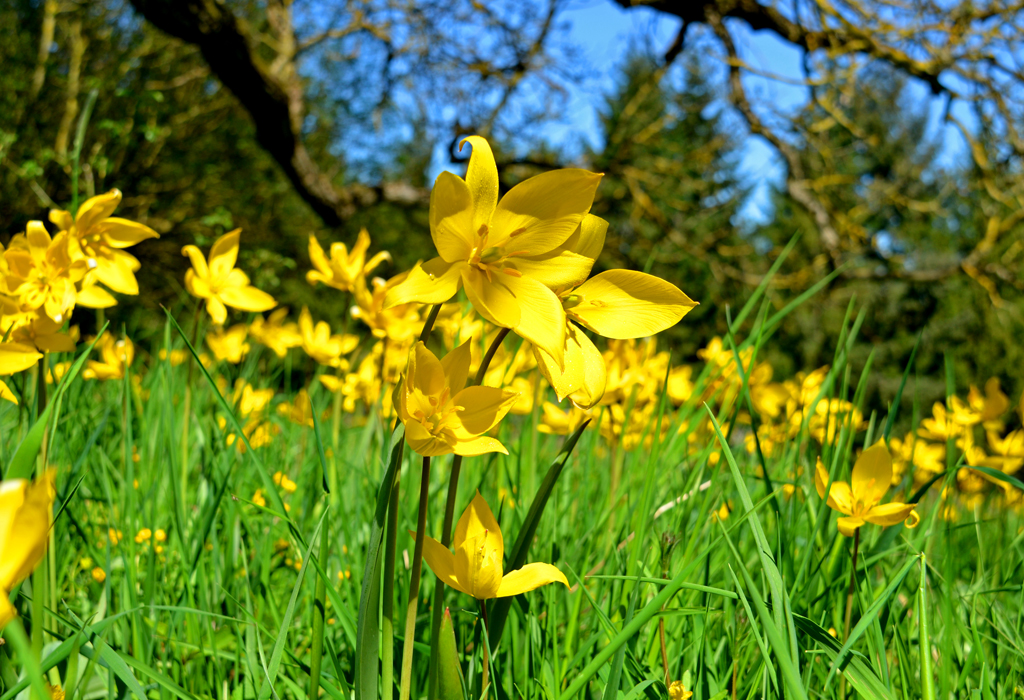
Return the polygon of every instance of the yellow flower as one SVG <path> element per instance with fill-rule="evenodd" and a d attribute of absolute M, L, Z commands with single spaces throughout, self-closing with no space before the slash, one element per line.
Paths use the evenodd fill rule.
<path fill-rule="evenodd" d="M 589 273 L 593 260 L 559 247 L 572 235 L 591 206 L 601 175 L 578 169 L 563 169 L 540 174 L 519 184 L 498 200 L 498 174 L 492 151 L 484 138 L 472 135 L 463 141 L 471 143 L 472 151 L 465 180 L 449 172 L 442 172 L 432 190 L 429 217 L 431 235 L 439 256 L 413 269 L 405 281 L 386 294 L 384 308 L 412 302 L 435 304 L 449 300 L 462 286 L 478 314 L 498 326 L 510 328 L 550 354 L 561 367 L 565 337 L 565 311 L 552 289 L 580 283 Z"/>
<path fill-rule="evenodd" d="M 217 360 L 226 361 L 233 364 L 239 364 L 249 351 L 250 347 L 246 341 L 249 328 L 244 324 L 237 324 L 226 330 L 219 325 L 206 334 L 206 343 Z"/>
<path fill-rule="evenodd" d="M 157 529 L 153 534 L 154 540 L 158 542 L 162 542 L 166 541 L 167 537 L 166 532 L 162 529 Z"/>
<path fill-rule="evenodd" d="M 999 378 L 993 377 L 986 382 L 984 396 L 974 385 L 970 387 L 968 402 L 972 409 L 978 413 L 980 421 L 984 423 L 996 420 L 1004 414 L 1010 407 L 1010 399 L 1001 391 Z"/>
<path fill-rule="evenodd" d="M 85 379 L 116 380 L 124 378 L 127 367 L 131 365 L 134 359 L 134 346 L 130 338 L 117 339 L 108 332 L 104 332 L 97 343 L 101 356 L 101 361 L 88 361 L 86 369 L 83 370 L 82 375 Z"/>
<path fill-rule="evenodd" d="M 500 528 L 486 502 L 478 492 L 457 523 L 453 537 L 454 554 L 433 538 L 425 537 L 423 556 L 437 577 L 445 584 L 479 600 L 518 595 L 550 583 L 559 582 L 568 587 L 568 583 L 563 573 L 556 567 L 543 563 L 532 563 L 507 574 L 503 573 L 504 544 Z"/>
<path fill-rule="evenodd" d="M 417 336 L 423 324 L 415 304 L 404 304 L 385 309 L 384 302 L 387 293 L 406 279 L 409 273 L 403 273 L 386 281 L 380 278 L 375 278 L 371 281 L 372 291 L 362 282 L 356 285 L 354 296 L 356 305 L 351 308 L 352 317 L 358 319 L 367 325 L 375 337 L 387 339 L 394 342 L 407 343 Z"/>
<path fill-rule="evenodd" d="M 611 270 L 596 275 L 577 286 L 570 284 L 557 291 L 567 320 L 563 363 L 542 348 L 535 348 L 538 365 L 561 401 L 567 395 L 582 408 L 589 408 L 597 404 L 604 394 L 606 382 L 606 367 L 601 354 L 579 326 L 610 339 L 634 339 L 654 335 L 674 325 L 697 304 L 671 283 L 649 274 L 627 270 Z M 596 259 L 603 247 L 607 223 L 599 218 L 588 214 L 583 220 L 579 229 L 562 247 L 588 258 Z"/>
<path fill-rule="evenodd" d="M 838 529 L 844 536 L 853 536 L 854 532 L 866 523 L 888 526 L 904 521 L 907 527 L 915 527 L 920 519 L 915 510 L 916 504 L 893 502 L 882 505 L 880 501 L 890 486 L 892 475 L 892 458 L 882 441 L 863 451 L 854 464 L 850 483 L 834 480 L 828 492 L 827 503 L 829 507 L 847 516 L 838 518 Z M 816 467 L 815 484 L 820 497 L 825 498 L 829 475 L 819 457 Z"/>
<path fill-rule="evenodd" d="M 207 310 L 216 325 L 223 325 L 226 319 L 226 305 L 243 311 L 262 312 L 273 308 L 278 304 L 270 295 L 252 286 L 248 277 L 243 271 L 235 267 L 239 246 L 240 228 L 220 237 L 212 246 L 208 265 L 201 251 L 195 245 L 187 245 L 182 248 L 182 253 L 190 258 L 192 268 L 186 272 L 185 283 L 186 289 L 195 297 L 206 300 Z"/>
<path fill-rule="evenodd" d="M 693 694 L 693 692 L 686 689 L 686 688 L 681 680 L 677 680 L 672 682 L 669 688 L 669 692 L 670 700 L 690 700 Z"/>
<path fill-rule="evenodd" d="M 9 600 L 10 591 L 30 574 L 42 558 L 46 548 L 55 492 L 54 485 L 55 474 L 53 470 L 49 470 L 33 482 L 23 479 L 13 479 L 0 482 L 0 629 L 15 616 L 15 611 Z"/>
<path fill-rule="evenodd" d="M 297 489 L 296 483 L 290 479 L 287 475 L 279 471 L 273 475 L 273 482 L 281 487 L 286 493 L 294 493 Z"/>
<path fill-rule="evenodd" d="M 170 361 L 172 366 L 179 366 L 189 359 L 190 354 L 187 350 L 179 349 L 172 349 L 170 353 Z M 166 348 L 159 350 L 159 359 L 163 361 L 167 360 L 168 356 Z"/>
<path fill-rule="evenodd" d="M 43 352 L 71 352 L 75 350 L 78 337 L 78 329 L 76 325 L 67 332 L 63 332 L 63 323 L 55 321 L 46 315 L 32 312 L 5 317 L 3 322 L 4 330 L 10 329 L 10 340 L 32 346 Z"/>
<path fill-rule="evenodd" d="M 0 342 L 0 376 L 7 376 L 28 369 L 34 365 L 42 358 L 42 354 L 36 351 L 33 347 L 19 343 L 7 342 Z M 17 404 L 17 399 L 6 385 L 0 380 L 0 399 L 4 399 Z"/>
<path fill-rule="evenodd" d="M 91 575 L 94 580 L 98 583 L 103 583 L 106 579 L 106 574 L 105 570 L 100 567 L 96 567 L 92 569 Z"/>
<path fill-rule="evenodd" d="M 266 501 L 264 497 L 261 489 L 257 489 L 250 500 L 254 504 L 261 507 L 266 507 Z"/>
<path fill-rule="evenodd" d="M 383 251 L 376 254 L 369 261 L 365 261 L 365 255 L 370 243 L 370 238 L 366 229 L 361 229 L 350 254 L 345 243 L 337 242 L 331 244 L 330 251 L 330 259 L 327 258 L 315 235 L 311 234 L 309 238 L 309 257 L 315 269 L 307 272 L 306 280 L 314 286 L 321 282 L 340 291 L 352 291 L 382 262 L 391 260 L 390 254 Z"/>
<path fill-rule="evenodd" d="M 133 273 L 141 266 L 136 258 L 123 250 L 147 239 L 160 237 L 154 230 L 144 225 L 111 215 L 120 203 L 123 196 L 119 190 L 113 189 L 108 192 L 88 199 L 81 206 L 73 220 L 69 212 L 61 210 L 52 210 L 49 215 L 50 221 L 68 233 L 71 240 L 73 257 L 84 259 L 89 270 L 83 282 L 83 289 L 89 289 L 82 303 L 94 307 L 110 306 L 117 302 L 106 291 L 94 285 L 97 280 L 116 292 L 134 295 L 139 294 L 138 283 Z"/>
<path fill-rule="evenodd" d="M 483 435 L 499 423 L 516 401 L 518 394 L 498 388 L 482 386 L 466 386 L 471 358 L 470 347 L 471 341 L 467 341 L 440 360 L 421 342 L 417 342 L 410 355 L 406 376 L 396 389 L 398 416 L 405 426 L 407 442 L 414 451 L 427 457 L 453 453 L 466 456 L 495 452 L 509 453 L 497 439 Z"/>
<path fill-rule="evenodd" d="M 330 326 L 322 320 L 314 325 L 309 309 L 305 306 L 300 315 L 298 324 L 303 350 L 313 359 L 320 364 L 338 368 L 347 368 L 348 364 L 341 357 L 355 349 L 359 341 L 358 336 L 352 335 L 331 334 Z"/>
<path fill-rule="evenodd" d="M 249 326 L 249 334 L 252 339 L 270 349 L 280 358 L 284 358 L 290 348 L 299 347 L 303 343 L 296 322 L 285 323 L 288 311 L 285 306 L 274 311 L 265 319 L 261 316 L 257 316 Z"/>
<path fill-rule="evenodd" d="M 134 539 L 137 544 L 141 544 L 149 540 L 152 536 L 152 531 L 148 528 L 142 528 L 136 535 Z"/>
<path fill-rule="evenodd" d="M 77 295 L 75 284 L 82 279 L 87 270 L 86 263 L 72 258 L 68 233 L 60 233 L 52 239 L 41 221 L 30 221 L 25 234 L 14 238 L 5 254 L 5 258 L 10 269 L 7 285 L 24 310 L 33 311 L 39 309 L 48 317 L 59 323 L 64 323 L 75 306 Z"/>

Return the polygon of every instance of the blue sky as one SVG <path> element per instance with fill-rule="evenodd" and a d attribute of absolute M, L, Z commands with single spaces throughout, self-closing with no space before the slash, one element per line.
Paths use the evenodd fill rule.
<path fill-rule="evenodd" d="M 595 76 L 588 84 L 573 90 L 568 113 L 572 115 L 572 123 L 552 125 L 549 132 L 550 141 L 566 143 L 580 136 L 596 147 L 600 139 L 597 114 L 602 95 L 612 88 L 616 68 L 633 42 L 646 37 L 660 53 L 670 45 L 680 26 L 678 19 L 645 8 L 623 9 L 608 0 L 576 0 L 562 16 L 569 24 L 569 40 L 579 48 Z M 740 215 L 749 222 L 763 221 L 772 215 L 768 199 L 770 183 L 780 183 L 785 174 L 780 158 L 762 138 L 747 136 L 741 148 L 741 176 L 754 188 Z M 752 32 L 741 23 L 729 25 L 736 35 L 743 59 L 752 67 L 799 82 L 803 76 L 800 51 L 768 31 Z M 745 85 L 752 102 L 782 113 L 798 110 L 809 98 L 806 88 L 778 80 L 771 80 L 747 74 Z M 932 97 L 923 85 L 911 83 L 910 88 L 913 99 L 929 100 L 934 129 L 941 129 L 945 147 L 940 160 L 941 165 L 950 167 L 964 156 L 966 146 L 961 136 L 951 127 L 941 125 L 939 116 L 944 105 L 943 101 Z M 955 108 L 953 112 L 970 123 L 969 115 Z"/>

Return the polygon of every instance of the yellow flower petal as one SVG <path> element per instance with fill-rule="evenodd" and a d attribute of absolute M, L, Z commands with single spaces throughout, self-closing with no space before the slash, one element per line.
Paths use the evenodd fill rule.
<path fill-rule="evenodd" d="M 444 583 L 450 587 L 464 593 L 468 593 L 459 582 L 455 574 L 455 558 L 452 552 L 435 539 L 428 537 L 424 537 L 423 557 L 436 576 Z"/>
<path fill-rule="evenodd" d="M 563 573 L 555 566 L 544 563 L 530 563 L 519 569 L 505 574 L 497 591 L 496 597 L 504 597 L 513 596 L 533 590 L 541 586 L 556 582 L 560 582 L 568 588 L 569 584 Z"/>
<path fill-rule="evenodd" d="M 472 196 L 469 187 L 460 177 L 446 171 L 438 176 L 431 194 L 429 209 L 429 219 L 431 235 L 439 255 L 447 262 L 467 261 L 473 246 L 477 230 L 473 228 L 474 215 Z"/>
<path fill-rule="evenodd" d="M 561 169 L 537 175 L 515 186 L 501 198 L 491 218 L 489 245 L 508 246 L 510 251 L 524 251 L 523 255 L 541 255 L 559 246 L 573 233 L 591 207 L 601 175 L 580 169 Z"/>
<path fill-rule="evenodd" d="M 241 229 L 236 229 L 223 235 L 216 240 L 210 250 L 209 259 L 210 276 L 214 279 L 223 279 L 227 277 L 234 267 L 237 259 Z"/>
<path fill-rule="evenodd" d="M 41 559 L 45 552 L 52 513 L 55 472 L 49 469 L 45 474 L 31 483 L 21 479 L 0 482 L 0 591 L 8 591 L 29 575 Z"/>
<path fill-rule="evenodd" d="M 852 537 L 857 529 L 865 524 L 865 520 L 861 518 L 849 517 L 842 517 L 837 520 L 837 523 L 840 533 L 847 537 Z"/>
<path fill-rule="evenodd" d="M 835 480 L 831 485 L 828 495 L 827 505 L 834 510 L 848 515 L 852 513 L 853 505 L 853 498 L 850 487 L 846 482 Z M 822 463 L 819 456 L 817 461 L 815 473 L 815 485 L 820 498 L 825 498 L 825 490 L 828 485 L 829 474 Z"/>
<path fill-rule="evenodd" d="M 472 386 L 461 390 L 453 399 L 453 403 L 460 408 L 456 416 L 462 430 L 456 429 L 456 435 L 462 439 L 480 435 L 488 431 L 500 422 L 512 407 L 518 397 L 518 393 L 494 387 Z"/>
<path fill-rule="evenodd" d="M 407 303 L 437 304 L 446 302 L 456 294 L 462 282 L 461 272 L 466 267 L 465 263 L 448 263 L 439 256 L 413 268 L 403 281 L 387 291 L 384 298 L 383 306 L 385 310 Z"/>
<path fill-rule="evenodd" d="M 460 150 L 468 141 L 472 148 L 465 181 L 470 193 L 473 206 L 472 232 L 478 231 L 482 225 L 488 224 L 497 204 L 499 186 L 497 168 L 492 151 L 487 141 L 479 136 L 468 136 L 460 142 Z"/>
<path fill-rule="evenodd" d="M 566 337 L 564 359 L 564 369 L 560 369 L 557 362 L 541 349 L 535 347 L 534 352 L 541 372 L 554 389 L 559 401 L 571 395 L 574 402 L 581 408 L 589 408 L 598 403 L 604 394 L 606 382 L 606 370 L 603 357 L 584 332 L 570 322 L 566 328 Z"/>
<path fill-rule="evenodd" d="M 0 344 L 0 375 L 10 375 L 32 367 L 42 356 L 34 347 L 20 343 L 6 342 Z"/>
<path fill-rule="evenodd" d="M 493 532 L 485 532 L 463 542 L 456 538 L 455 557 L 455 567 L 456 575 L 468 594 L 479 600 L 485 600 L 495 597 L 502 579 L 502 565 L 501 556 L 495 548 L 495 538 Z"/>
<path fill-rule="evenodd" d="M 120 203 L 122 198 L 121 192 L 115 188 L 106 193 L 89 198 L 79 208 L 75 218 L 75 224 L 79 232 L 85 232 L 112 214 Z"/>
<path fill-rule="evenodd" d="M 152 238 L 159 238 L 159 234 L 151 228 L 142 224 L 118 217 L 110 217 L 99 223 L 95 229 L 103 236 L 104 240 L 110 247 L 119 249 L 130 247 L 144 240 Z"/>
<path fill-rule="evenodd" d="M 465 388 L 467 382 L 472 356 L 472 340 L 468 340 L 444 356 L 440 361 L 444 374 L 447 379 L 449 389 L 452 394 L 457 394 Z"/>
<path fill-rule="evenodd" d="M 206 260 L 199 248 L 194 245 L 187 245 L 182 248 L 182 254 L 188 256 L 192 265 L 194 271 L 194 275 L 205 280 L 209 275 L 209 269 L 207 265 Z M 189 278 L 186 275 L 186 280 Z"/>
<path fill-rule="evenodd" d="M 486 436 L 480 436 L 478 437 L 458 440 L 453 448 L 454 453 L 463 456 L 477 456 L 492 453 L 499 453 L 507 455 L 508 451 L 501 442 L 494 438 Z"/>
<path fill-rule="evenodd" d="M 595 276 L 572 292 L 581 301 L 567 311 L 570 317 L 603 336 L 615 339 L 626 339 L 644 337 L 658 333 L 674 325 L 697 304 L 671 283 L 649 274 L 627 270 L 611 270 Z"/>
<path fill-rule="evenodd" d="M 477 268 L 464 267 L 462 271 L 462 279 L 467 296 L 474 307 L 484 318 L 498 326 L 508 328 L 514 328 L 519 324 L 521 317 L 520 305 L 504 283 L 506 278 L 514 279 L 510 276 L 499 273 L 493 281 Z M 554 297 L 553 293 L 541 284 L 535 283 L 544 289 Z"/>
<path fill-rule="evenodd" d="M 520 320 L 513 328 L 517 334 L 544 350 L 561 366 L 563 362 L 566 328 L 565 312 L 559 299 L 550 289 L 539 282 L 527 277 L 518 278 L 505 275 L 502 281 L 513 297 L 520 310 Z"/>
<path fill-rule="evenodd" d="M 420 423 L 414 421 L 405 422 L 405 438 L 410 448 L 418 454 L 431 457 L 452 454 L 454 450 L 452 445 L 434 436 Z"/>
<path fill-rule="evenodd" d="M 567 250 L 557 249 L 541 256 L 529 257 L 514 257 L 509 259 L 510 265 L 525 276 L 538 281 L 553 290 L 568 289 L 581 284 L 587 279 L 595 260 Z"/>
<path fill-rule="evenodd" d="M 585 410 L 591 408 L 599 403 L 603 397 L 606 390 L 607 372 L 603 356 L 586 334 L 570 323 L 567 328 L 573 330 L 575 339 L 578 343 L 582 352 L 584 367 L 584 381 L 581 387 L 570 395 L 570 399 L 578 407 Z"/>
<path fill-rule="evenodd" d="M 80 290 L 77 295 L 77 303 L 82 306 L 95 309 L 104 308 L 109 308 L 117 305 L 117 299 L 105 289 L 97 284 L 92 284 Z"/>
<path fill-rule="evenodd" d="M 873 446 L 865 450 L 857 459 L 852 470 L 851 481 L 852 497 L 855 502 L 859 502 L 869 507 L 879 503 L 891 484 L 892 474 L 892 461 L 891 456 L 883 441 L 880 441 Z"/>
<path fill-rule="evenodd" d="M 17 398 L 7 385 L 2 381 L 0 381 L 0 400 L 6 400 L 18 406 L 18 402 Z M 1 624 L 0 628 L 2 628 Z"/>
<path fill-rule="evenodd" d="M 267 311 L 275 307 L 277 303 L 272 296 L 252 286 L 243 287 L 228 287 L 222 290 L 219 295 L 223 303 L 240 310 L 255 312 Z"/>
<path fill-rule="evenodd" d="M 916 504 L 907 504 L 895 502 L 885 504 L 877 505 L 871 508 L 863 517 L 867 522 L 884 526 L 889 526 L 897 524 L 907 519 L 914 511 Z"/>
<path fill-rule="evenodd" d="M 445 372 L 442 364 L 423 342 L 418 341 L 415 345 L 409 360 L 407 375 L 410 386 L 428 396 L 441 394 L 445 386 Z"/>
<path fill-rule="evenodd" d="M 499 561 L 504 556 L 503 541 L 500 531 L 500 527 L 486 501 L 478 491 L 456 524 L 453 536 L 453 542 L 461 542 L 488 533 L 495 539 L 487 541 L 499 552 Z"/>
<path fill-rule="evenodd" d="M 218 325 L 223 325 L 226 320 L 227 315 L 227 311 L 225 306 L 219 298 L 210 296 L 207 300 L 206 309 L 214 323 Z"/>
<path fill-rule="evenodd" d="M 100 257 L 96 259 L 97 265 L 95 272 L 97 279 L 114 291 L 122 294 L 137 295 L 139 291 L 138 283 L 131 269 L 120 261 L 112 258 Z"/>
<path fill-rule="evenodd" d="M 594 260 L 598 258 L 603 249 L 605 242 L 608 222 L 592 214 L 586 214 L 582 220 L 579 226 L 560 247 Z"/>

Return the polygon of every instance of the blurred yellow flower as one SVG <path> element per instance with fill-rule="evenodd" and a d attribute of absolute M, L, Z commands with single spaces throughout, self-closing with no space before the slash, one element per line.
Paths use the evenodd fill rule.
<path fill-rule="evenodd" d="M 0 342 L 0 376 L 7 376 L 28 369 L 37 363 L 44 356 L 32 347 L 24 344 L 9 342 Z M 18 404 L 17 399 L 5 383 L 0 380 L 0 398 Z"/>
<path fill-rule="evenodd" d="M 466 386 L 471 358 L 469 340 L 439 360 L 421 341 L 416 343 L 411 353 L 405 377 L 395 390 L 398 416 L 405 426 L 406 441 L 413 450 L 426 457 L 453 453 L 466 456 L 495 452 L 509 453 L 498 440 L 484 435 L 500 422 L 512 407 L 518 395 L 514 392 L 492 387 Z"/>
<path fill-rule="evenodd" d="M 101 355 L 101 361 L 90 360 L 82 373 L 83 378 L 88 379 L 110 380 L 123 379 L 127 369 L 132 363 L 134 359 L 134 346 L 130 338 L 117 339 L 107 331 L 103 333 L 96 345 Z"/>
<path fill-rule="evenodd" d="M 226 305 L 243 311 L 262 312 L 273 308 L 278 304 L 270 295 L 252 286 L 247 275 L 236 267 L 241 229 L 237 229 L 217 238 L 210 251 L 209 265 L 198 247 L 189 244 L 182 248 L 182 253 L 190 258 L 192 268 L 186 272 L 185 283 L 186 289 L 195 297 L 206 300 L 206 308 L 215 324 L 223 325 L 227 316 Z"/>
<path fill-rule="evenodd" d="M 579 169 L 563 169 L 542 173 L 515 186 L 498 201 L 498 171 L 488 142 L 478 135 L 463 139 L 473 147 L 465 180 L 447 171 L 438 176 L 432 191 L 429 216 L 431 235 L 439 256 L 413 269 L 404 282 L 387 293 L 384 308 L 412 302 L 435 304 L 450 300 L 462 286 L 478 314 L 497 326 L 509 328 L 547 352 L 561 368 L 565 341 L 565 311 L 552 289 L 583 282 L 594 261 L 560 247 L 576 229 L 591 206 L 601 175 Z"/>
<path fill-rule="evenodd" d="M 300 315 L 298 324 L 303 350 L 317 363 L 337 368 L 347 368 L 348 364 L 342 357 L 355 349 L 359 341 L 358 336 L 350 335 L 332 334 L 329 325 L 322 320 L 314 325 L 309 309 L 305 306 Z"/>
<path fill-rule="evenodd" d="M 135 536 L 134 540 L 137 544 L 141 544 L 151 539 L 153 532 L 148 528 L 141 528 Z"/>
<path fill-rule="evenodd" d="M 368 261 L 364 260 L 371 241 L 367 229 L 360 229 L 357 240 L 350 253 L 344 243 L 338 242 L 332 243 L 330 247 L 330 259 L 326 256 L 315 235 L 311 234 L 309 238 L 309 257 L 315 269 L 306 272 L 306 280 L 313 285 L 321 283 L 342 291 L 354 291 L 373 270 L 383 262 L 392 260 L 390 254 L 384 251 L 379 252 Z"/>
<path fill-rule="evenodd" d="M 828 487 L 827 505 L 846 516 L 837 520 L 839 531 L 846 536 L 853 536 L 854 532 L 866 523 L 888 526 L 905 521 L 906 527 L 915 527 L 920 519 L 915 510 L 916 504 L 907 504 L 895 501 L 882 505 L 880 501 L 889 488 L 892 478 L 892 459 L 884 443 L 880 441 L 863 452 L 856 461 L 853 468 L 850 483 L 836 480 L 828 488 L 829 474 L 819 458 L 816 465 L 815 484 L 820 497 L 825 499 Z"/>
<path fill-rule="evenodd" d="M 257 316 L 249 326 L 249 334 L 252 340 L 270 349 L 280 358 L 284 358 L 290 348 L 302 346 L 302 338 L 295 322 L 285 322 L 289 310 L 285 307 L 281 307 L 272 312 L 269 317 Z"/>
<path fill-rule="evenodd" d="M 89 271 L 83 283 L 83 288 L 88 290 L 82 303 L 94 307 L 110 306 L 117 302 L 106 291 L 94 284 L 97 280 L 115 292 L 133 295 L 139 294 L 138 284 L 134 274 L 141 266 L 136 258 L 123 250 L 147 239 L 160 237 L 155 231 L 147 226 L 126 219 L 110 216 L 121 202 L 122 195 L 119 190 L 113 189 L 108 192 L 88 199 L 79 208 L 75 217 L 63 210 L 52 210 L 49 217 L 51 222 L 67 232 L 72 244 L 72 255 L 85 261 Z"/>
<path fill-rule="evenodd" d="M 247 342 L 248 328 L 247 324 L 237 324 L 227 329 L 217 325 L 206 333 L 206 343 L 216 359 L 220 361 L 226 361 L 232 364 L 239 364 L 248 353 L 251 348 Z"/>
<path fill-rule="evenodd" d="M 693 696 L 693 692 L 686 689 L 682 681 L 677 680 L 672 682 L 669 688 L 669 694 L 670 700 L 689 700 Z"/>
<path fill-rule="evenodd" d="M 44 555 L 47 544 L 55 492 L 54 483 L 56 472 L 49 470 L 36 480 L 12 479 L 0 482 L 0 630 L 16 615 L 9 599 L 10 591 L 31 573 Z"/>
<path fill-rule="evenodd" d="M 7 282 L 11 295 L 17 298 L 23 310 L 41 310 L 46 316 L 59 323 L 66 321 L 74 307 L 77 299 L 76 283 L 80 281 L 87 271 L 85 260 L 73 260 L 68 233 L 60 233 L 53 239 L 41 221 L 32 221 L 27 224 L 26 234 L 15 236 L 5 254 L 5 258 L 10 270 Z"/>
<path fill-rule="evenodd" d="M 558 568 L 546 563 L 531 563 L 507 574 L 503 573 L 504 542 L 500 528 L 485 500 L 478 492 L 456 525 L 453 540 L 454 553 L 429 536 L 424 539 L 424 558 L 437 577 L 448 586 L 480 600 L 518 595 L 551 583 L 560 582 L 568 588 L 568 583 L 564 575 Z"/>
<path fill-rule="evenodd" d="M 281 489 L 287 493 L 294 493 L 297 489 L 296 483 L 290 479 L 287 475 L 282 472 L 278 471 L 272 477 L 274 483 L 282 488 Z"/>
<path fill-rule="evenodd" d="M 98 583 L 103 583 L 106 579 L 106 573 L 104 569 L 100 567 L 96 567 L 92 569 L 91 574 L 92 578 Z"/>
<path fill-rule="evenodd" d="M 312 428 L 314 425 L 313 415 L 308 393 L 305 388 L 299 390 L 292 401 L 279 404 L 277 408 L 278 414 L 286 418 L 295 424 Z"/>
<path fill-rule="evenodd" d="M 384 299 L 389 290 L 395 287 L 406 279 L 409 273 L 403 273 L 386 281 L 380 278 L 374 278 L 371 282 L 372 290 L 361 282 L 356 286 L 354 296 L 356 304 L 351 309 L 351 315 L 367 325 L 376 338 L 385 338 L 396 343 L 408 343 L 418 335 L 422 326 L 422 322 L 416 304 L 403 304 L 384 309 Z"/>

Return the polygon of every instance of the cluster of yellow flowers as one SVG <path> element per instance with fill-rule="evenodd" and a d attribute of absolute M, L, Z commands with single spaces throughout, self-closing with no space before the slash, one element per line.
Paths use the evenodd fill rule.
<path fill-rule="evenodd" d="M 64 210 L 52 210 L 48 219 L 57 232 L 53 236 L 43 221 L 29 221 L 25 231 L 14 236 L 6 249 L 0 244 L 0 331 L 4 339 L 0 347 L 0 377 L 30 368 L 47 352 L 69 352 L 74 350 L 78 339 L 77 328 L 69 325 L 75 306 L 99 309 L 114 307 L 118 303 L 112 292 L 137 296 L 139 289 L 135 274 L 141 265 L 126 249 L 146 239 L 158 237 L 157 233 L 147 226 L 112 215 L 122 199 L 121 192 L 115 189 L 84 201 L 75 216 Z M 17 403 L 16 395 L 0 381 L 0 397 Z M 114 366 L 121 360 L 116 349 L 111 349 L 107 364 Z M 103 378 L 104 369 L 97 369 L 91 376 Z"/>

